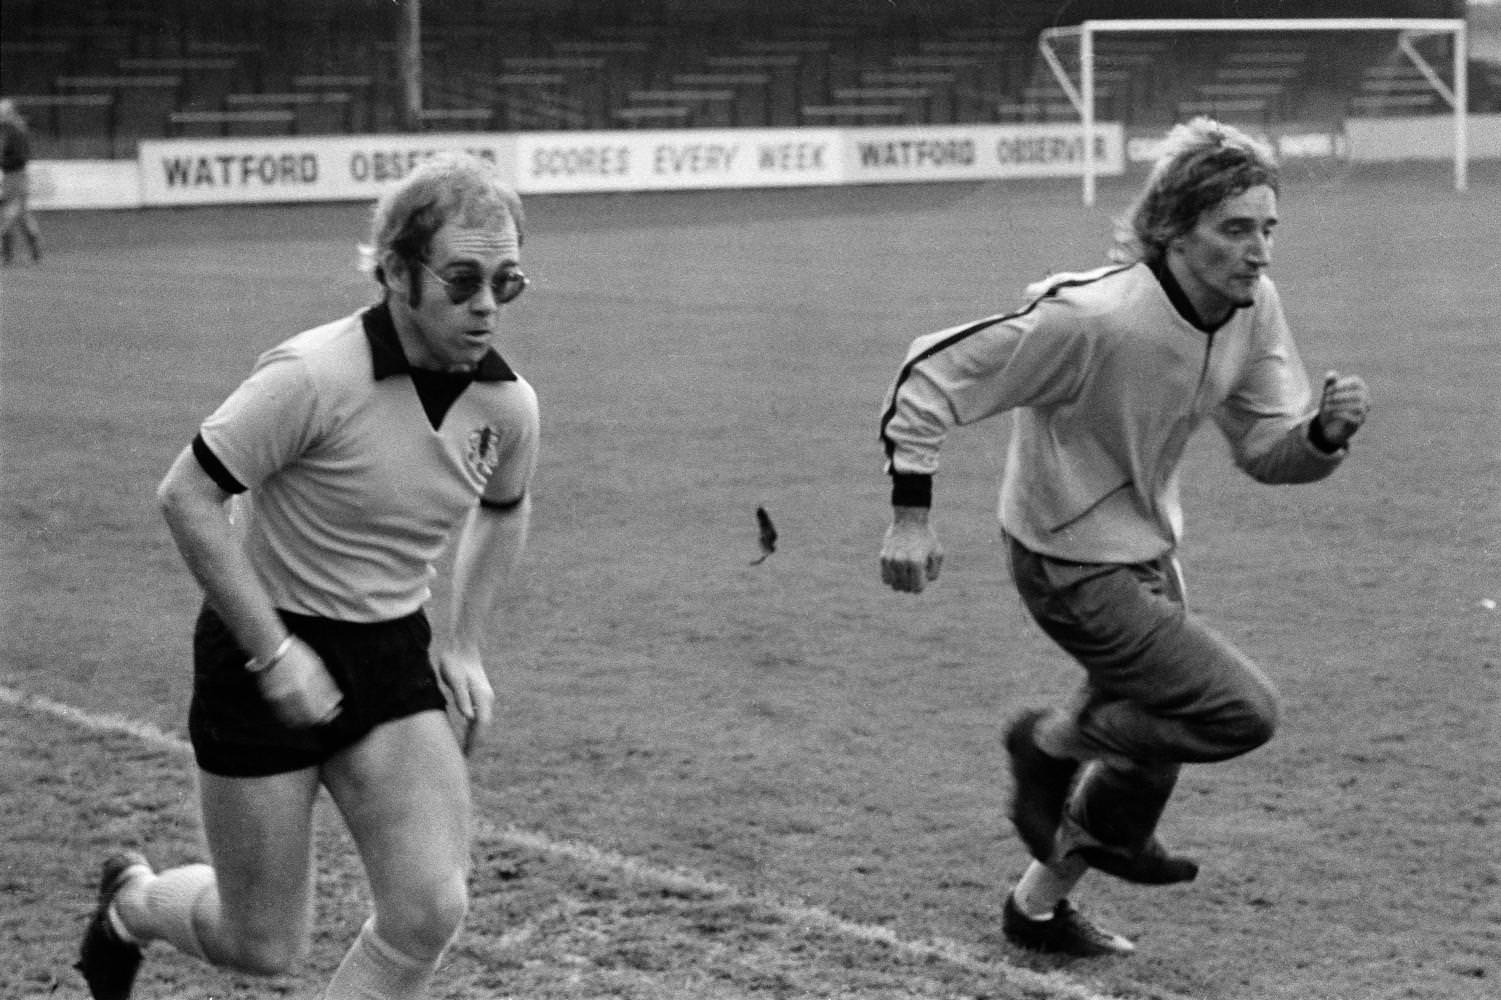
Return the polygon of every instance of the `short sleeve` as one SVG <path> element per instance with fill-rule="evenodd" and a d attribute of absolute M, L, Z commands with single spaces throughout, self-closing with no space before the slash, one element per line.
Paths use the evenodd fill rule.
<path fill-rule="evenodd" d="M 500 438 L 498 459 L 494 470 L 487 482 L 482 495 L 484 502 L 490 505 L 504 507 L 515 503 L 526 495 L 536 469 L 540 440 L 540 416 L 536 394 L 530 384 L 520 378 L 511 385 L 512 391 Z"/>
<path fill-rule="evenodd" d="M 274 350 L 264 355 L 249 377 L 203 422 L 198 435 L 232 477 L 250 489 L 296 459 L 316 437 L 317 400 L 306 365 L 295 356 Z"/>

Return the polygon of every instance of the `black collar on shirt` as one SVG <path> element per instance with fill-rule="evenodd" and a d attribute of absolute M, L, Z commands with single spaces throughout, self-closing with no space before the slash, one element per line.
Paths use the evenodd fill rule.
<path fill-rule="evenodd" d="M 423 371 L 410 365 L 401 346 L 388 305 L 383 302 L 367 308 L 362 318 L 364 330 L 371 347 L 374 379 L 379 380 L 391 376 Z M 491 382 L 516 380 L 516 374 L 493 348 L 485 354 L 472 372 L 456 373 L 432 373 L 447 375 L 467 385 L 470 381 Z"/>
<path fill-rule="evenodd" d="M 1242 306 L 1236 305 L 1219 324 L 1209 325 L 1202 320 L 1185 292 L 1171 271 L 1164 256 L 1148 264 L 1149 268 L 1156 277 L 1172 304 L 1182 317 L 1198 329 L 1206 333 L 1213 333 L 1225 325 Z"/>
<path fill-rule="evenodd" d="M 368 308 L 361 319 L 371 349 L 373 376 L 378 381 L 391 376 L 408 375 L 430 424 L 435 430 L 439 429 L 446 414 L 453 404 L 474 381 L 491 382 L 516 381 L 517 375 L 493 348 L 487 351 L 473 371 L 441 372 L 411 366 L 401 346 L 388 305 L 383 302 Z"/>

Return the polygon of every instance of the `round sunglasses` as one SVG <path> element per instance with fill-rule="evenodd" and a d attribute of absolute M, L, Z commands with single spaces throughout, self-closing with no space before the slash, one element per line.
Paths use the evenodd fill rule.
<path fill-rule="evenodd" d="M 487 281 L 481 274 L 474 272 L 464 272 L 452 278 L 443 278 L 426 263 L 422 262 L 423 269 L 443 287 L 451 303 L 456 305 L 469 301 L 488 283 L 497 304 L 506 304 L 516 299 L 529 285 L 529 280 L 523 272 L 514 268 L 504 268 L 498 271 Z"/>

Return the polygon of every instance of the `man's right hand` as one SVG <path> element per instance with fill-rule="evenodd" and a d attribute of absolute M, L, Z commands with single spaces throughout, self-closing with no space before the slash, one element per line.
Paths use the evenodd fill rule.
<path fill-rule="evenodd" d="M 892 522 L 885 535 L 880 557 L 882 581 L 898 592 L 920 593 L 927 583 L 938 579 L 943 561 L 943 548 L 928 521 L 928 509 L 916 507 L 894 507 Z"/>
<path fill-rule="evenodd" d="M 272 665 L 256 675 L 258 687 L 279 720 L 291 728 L 306 728 L 332 721 L 341 711 L 342 693 L 319 656 L 301 640 L 294 638 L 286 653 Z"/>

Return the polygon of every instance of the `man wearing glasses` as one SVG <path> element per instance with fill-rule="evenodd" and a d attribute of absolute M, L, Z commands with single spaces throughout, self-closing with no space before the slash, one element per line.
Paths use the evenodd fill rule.
<path fill-rule="evenodd" d="M 492 718 L 494 695 L 481 655 L 497 600 L 525 545 L 539 425 L 536 393 L 495 351 L 504 309 L 528 284 L 518 267 L 524 222 L 520 199 L 477 159 L 437 157 L 385 194 L 375 208 L 370 253 L 383 301 L 358 313 L 296 335 L 263 355 L 249 377 L 207 420 L 167 473 L 157 493 L 178 549 L 206 595 L 194 632 L 194 693 L 188 723 L 198 765 L 202 819 L 212 861 L 154 872 L 136 852 L 115 855 L 104 862 L 97 910 L 85 934 L 78 966 L 98 1000 L 129 997 L 145 944 L 158 939 L 215 965 L 255 974 L 283 973 L 306 952 L 313 909 L 312 813 L 320 788 L 327 788 L 363 858 L 375 909 L 327 987 L 327 1000 L 419 998 L 466 913 L 471 804 L 465 762 Z M 426 615 L 431 566 L 457 532 L 450 611 L 435 643 Z M 250 499 L 232 521 L 232 499 Z"/>

